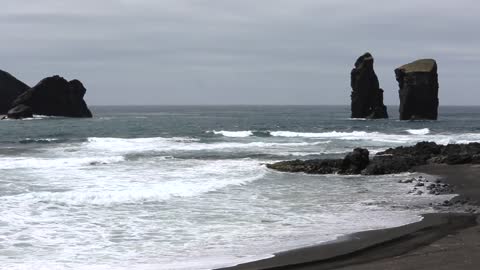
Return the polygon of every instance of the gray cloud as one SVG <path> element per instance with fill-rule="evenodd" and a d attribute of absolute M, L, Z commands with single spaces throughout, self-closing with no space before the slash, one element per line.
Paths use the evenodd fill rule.
<path fill-rule="evenodd" d="M 87 98 L 90 104 L 347 104 L 349 100 L 349 73 L 356 58 L 366 51 L 372 52 L 376 59 L 376 69 L 384 89 L 386 104 L 398 104 L 397 89 L 393 72 L 393 68 L 418 58 L 436 58 L 439 64 L 441 104 L 476 104 L 476 86 L 480 83 L 477 68 L 480 57 L 480 39 L 476 33 L 480 22 L 479 13 L 480 4 L 467 0 L 454 1 L 412 0 L 397 1 L 295 0 L 124 0 L 84 1 L 64 0 L 3 0 L 0 15 L 0 68 L 8 71 L 31 85 L 43 77 L 55 74 L 82 79 L 88 88 Z"/>

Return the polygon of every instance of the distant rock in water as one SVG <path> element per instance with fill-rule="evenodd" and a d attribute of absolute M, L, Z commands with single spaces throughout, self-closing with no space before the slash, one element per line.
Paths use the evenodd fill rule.
<path fill-rule="evenodd" d="M 395 70 L 396 78 L 399 84 L 400 108 L 400 120 L 420 120 L 424 119 L 429 120 L 437 120 L 439 102 L 438 97 L 438 92 L 439 86 L 438 82 L 437 65 L 436 61 L 432 59 L 422 59 L 400 67 Z"/>
<path fill-rule="evenodd" d="M 35 86 L 17 97 L 13 103 L 13 111 L 20 112 L 28 107 L 30 107 L 34 114 L 53 116 L 76 117 L 92 117 L 92 114 L 83 98 L 86 92 L 85 88 L 81 82 L 77 80 L 68 81 L 59 76 L 54 76 L 43 79 Z"/>
<path fill-rule="evenodd" d="M 379 82 L 376 74 L 374 70 L 374 59 L 370 53 L 366 53 L 358 58 L 355 63 L 355 67 L 351 72 L 351 86 L 352 90 L 351 97 L 351 118 L 368 118 L 373 119 L 388 118 L 387 108 L 383 103 L 383 91 L 379 86 Z"/>
<path fill-rule="evenodd" d="M 9 111 L 14 100 L 20 95 L 29 89 L 30 87 L 24 83 L 14 77 L 10 74 L 4 71 L 0 70 L 0 114 L 5 114 Z"/>

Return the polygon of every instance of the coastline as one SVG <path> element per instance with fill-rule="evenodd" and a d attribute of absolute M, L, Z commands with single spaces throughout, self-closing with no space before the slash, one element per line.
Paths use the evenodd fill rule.
<path fill-rule="evenodd" d="M 478 214 L 468 213 L 475 207 L 480 206 L 480 165 L 449 165 L 436 164 L 415 167 L 415 171 L 441 177 L 442 181 L 454 187 L 456 196 L 447 203 L 449 209 L 444 213 L 425 214 L 422 221 L 394 228 L 360 232 L 342 237 L 334 241 L 312 246 L 274 254 L 271 258 L 219 269 L 226 270 L 289 269 L 295 270 L 324 269 L 433 269 L 478 269 L 480 265 L 480 244 L 480 218 Z"/>

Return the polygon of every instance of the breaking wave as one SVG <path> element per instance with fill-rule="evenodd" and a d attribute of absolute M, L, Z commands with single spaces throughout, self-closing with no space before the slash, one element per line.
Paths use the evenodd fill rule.
<path fill-rule="evenodd" d="M 422 129 L 411 129 L 405 130 L 409 133 L 413 135 L 426 135 L 430 133 L 430 130 L 428 128 L 424 128 Z"/>
<path fill-rule="evenodd" d="M 267 173 L 266 169 L 254 160 L 247 159 L 243 160 L 214 161 L 210 162 L 201 161 L 187 162 L 190 166 L 166 169 L 162 172 L 158 172 L 156 167 L 145 168 L 140 170 L 131 169 L 125 177 L 124 184 L 118 184 L 119 179 L 108 179 L 86 180 L 83 187 L 74 190 L 59 192 L 38 192 L 16 195 L 17 199 L 44 203 L 55 203 L 71 205 L 98 205 L 129 204 L 164 201 L 176 197 L 191 197 L 218 190 L 233 185 L 243 185 L 262 178 Z M 117 186 L 109 186 L 108 182 L 116 182 Z M 134 181 L 140 178 L 144 178 L 142 182 Z"/>
<path fill-rule="evenodd" d="M 409 134 L 390 134 L 379 132 L 356 131 L 346 132 L 337 131 L 323 132 L 306 132 L 284 131 L 276 131 L 262 132 L 263 134 L 268 133 L 268 136 L 280 138 L 292 138 L 317 139 L 351 141 L 361 141 L 363 140 L 372 142 L 383 143 L 408 144 L 424 141 L 432 141 L 439 144 L 460 143 L 480 142 L 480 133 L 474 133 L 452 134 L 445 133 L 437 134 L 432 134 L 429 128 L 425 128 L 421 129 L 409 129 L 404 131 Z M 240 138 L 240 134 L 244 137 L 255 136 L 255 131 L 236 131 L 232 134 L 227 131 L 217 132 L 226 137 L 234 135 Z"/>

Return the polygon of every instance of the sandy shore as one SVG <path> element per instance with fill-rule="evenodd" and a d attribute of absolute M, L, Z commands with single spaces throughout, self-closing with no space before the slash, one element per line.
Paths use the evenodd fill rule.
<path fill-rule="evenodd" d="M 443 181 L 453 186 L 458 196 L 451 200 L 452 208 L 452 213 L 427 214 L 421 222 L 411 224 L 396 228 L 356 233 L 329 243 L 275 254 L 272 258 L 244 264 L 224 269 L 235 270 L 278 269 L 312 270 L 335 269 L 363 270 L 388 269 L 396 270 L 411 269 L 480 269 L 480 219 L 477 214 L 461 213 L 454 212 L 468 210 L 480 205 L 480 165 L 460 165 L 456 166 L 440 165 L 429 165 L 416 168 L 418 172 L 441 176 Z"/>

